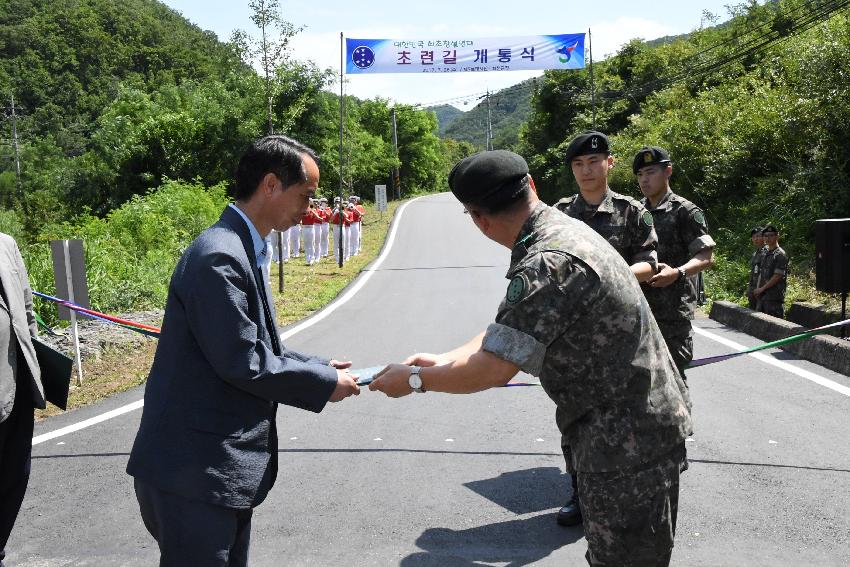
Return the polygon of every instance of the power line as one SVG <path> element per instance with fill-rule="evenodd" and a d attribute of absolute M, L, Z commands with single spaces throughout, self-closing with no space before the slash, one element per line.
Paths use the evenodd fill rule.
<path fill-rule="evenodd" d="M 726 56 L 688 68 L 683 68 L 676 74 L 671 77 L 662 77 L 624 91 L 613 91 L 605 98 L 617 100 L 628 97 L 640 97 L 687 79 L 698 79 L 738 61 L 755 54 L 829 19 L 834 13 L 850 4 L 850 0 L 834 0 L 823 3 L 815 9 L 805 13 L 797 22 L 788 23 L 789 15 L 800 10 L 800 7 L 778 15 L 770 22 L 757 26 L 756 30 L 770 25 L 769 31 L 748 40 L 737 50 Z M 741 34 L 732 39 L 713 45 L 700 53 L 707 52 L 722 44 L 728 44 L 745 34 Z M 777 24 L 785 24 L 782 28 Z"/>
<path fill-rule="evenodd" d="M 603 98 L 609 100 L 631 99 L 637 103 L 637 98 L 687 79 L 699 79 L 747 57 L 763 51 L 770 47 L 807 30 L 827 20 L 836 12 L 850 5 L 850 0 L 837 0 L 819 1 L 815 0 L 797 5 L 783 12 L 777 11 L 773 18 L 736 34 L 732 37 L 712 44 L 703 49 L 684 58 L 680 63 L 680 70 L 671 76 L 661 77 L 626 90 L 602 91 L 598 94 Z M 486 96 L 486 92 L 477 92 L 450 98 L 400 108 L 399 111 L 419 111 L 425 108 L 458 102 L 471 102 Z M 531 79 L 490 94 L 495 102 L 501 96 L 516 91 L 520 92 L 536 88 L 535 79 Z M 687 65 L 722 47 L 727 47 L 737 43 L 737 49 L 730 54 L 692 65 Z M 590 98 L 589 94 L 576 90 L 568 93 L 575 97 Z M 794 17 L 802 15 L 795 23 Z"/>

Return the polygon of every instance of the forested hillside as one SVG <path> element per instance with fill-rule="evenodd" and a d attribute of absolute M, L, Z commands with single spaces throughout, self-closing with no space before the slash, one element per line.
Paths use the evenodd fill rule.
<path fill-rule="evenodd" d="M 645 143 L 669 148 L 674 164 L 673 188 L 705 209 L 711 230 L 719 244 L 719 266 L 708 277 L 714 297 L 740 298 L 746 285 L 750 227 L 771 222 L 782 231 L 781 245 L 790 253 L 794 278 L 787 300 L 809 295 L 814 257 L 814 220 L 850 216 L 850 75 L 846 72 L 850 54 L 850 1 L 784 0 L 761 5 L 754 2 L 734 7 L 731 21 L 654 47 L 637 40 L 625 45 L 615 56 L 594 66 L 597 104 L 595 121 L 591 102 L 589 72 L 546 72 L 533 98 L 533 108 L 518 150 L 528 159 L 539 190 L 548 202 L 578 190 L 562 156 L 571 137 L 594 126 L 610 135 L 618 162 L 610 180 L 614 190 L 640 197 L 631 168 L 631 157 Z"/>
<path fill-rule="evenodd" d="M 438 106 L 429 107 L 427 110 L 434 112 L 438 122 L 438 132 L 440 136 L 444 135 L 446 130 L 455 120 L 464 115 L 464 112 L 450 105 L 440 105 Z"/>
<path fill-rule="evenodd" d="M 46 245 L 49 238 L 85 238 L 89 262 L 92 304 L 104 310 L 158 307 L 162 304 L 167 277 L 182 248 L 212 219 L 211 215 L 224 200 L 239 155 L 251 140 L 268 132 L 265 78 L 255 71 L 257 55 L 243 40 L 224 44 L 155 0 L 17 0 L 0 4 L 0 104 L 5 110 L 0 146 L 0 230 L 18 238 L 37 289 L 51 293 L 53 286 Z M 391 111 L 387 100 L 361 100 L 345 97 L 343 176 L 345 191 L 372 197 L 374 185 L 391 182 L 391 169 L 399 164 L 403 194 L 444 189 L 448 167 L 471 148 L 437 138 L 435 113 L 397 105 L 399 153 L 393 149 Z M 269 74 L 273 131 L 294 136 L 318 150 L 322 158 L 322 193 L 330 195 L 339 189 L 339 98 L 330 88 L 336 79 L 333 72 L 283 56 Z M 209 203 L 198 222 L 179 222 L 166 240 L 159 232 L 173 225 L 167 211 L 172 207 L 180 220 L 191 202 Z M 16 137 L 21 176 L 16 172 Z"/>
<path fill-rule="evenodd" d="M 494 148 L 510 149 L 518 145 L 521 128 L 528 119 L 531 109 L 531 98 L 537 81 L 532 79 L 491 94 L 489 103 L 490 117 L 492 128 Z M 488 118 L 488 104 L 486 96 L 482 97 L 471 110 L 464 112 L 450 106 L 434 107 L 439 123 L 439 132 L 442 137 L 469 144 L 478 149 L 484 149 L 486 145 L 486 134 Z"/>

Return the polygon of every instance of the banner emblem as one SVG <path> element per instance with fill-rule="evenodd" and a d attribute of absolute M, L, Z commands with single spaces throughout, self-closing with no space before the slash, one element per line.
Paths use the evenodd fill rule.
<path fill-rule="evenodd" d="M 366 69 L 372 66 L 375 61 L 375 54 L 368 46 L 358 46 L 352 53 L 351 58 L 355 66 L 360 69 Z"/>
<path fill-rule="evenodd" d="M 565 56 L 558 58 L 561 63 L 566 63 L 570 61 L 573 52 L 576 48 L 579 42 L 577 40 L 573 45 L 567 46 L 566 44 L 556 51 L 556 52 Z"/>

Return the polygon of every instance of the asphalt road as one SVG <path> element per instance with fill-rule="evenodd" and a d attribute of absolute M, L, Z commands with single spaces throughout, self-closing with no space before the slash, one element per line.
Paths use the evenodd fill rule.
<path fill-rule="evenodd" d="M 568 494 L 552 403 L 538 387 L 498 389 L 466 397 L 430 393 L 394 400 L 366 391 L 317 415 L 287 407 L 278 412 L 280 474 L 270 497 L 256 510 L 253 527 L 252 566 L 326 565 L 361 566 L 584 565 L 583 530 L 557 527 L 554 514 Z M 850 379 L 779 351 L 765 351 L 783 364 L 778 368 L 749 355 L 689 372 L 697 434 L 688 444 L 691 467 L 683 476 L 674 566 L 850 565 L 850 397 L 794 374 L 798 368 L 850 387 Z M 507 284 L 508 251 L 483 239 L 451 195 L 418 199 L 404 210 L 396 239 L 385 260 L 351 299 L 328 317 L 286 340 L 291 348 L 351 359 L 358 368 L 396 361 L 415 351 L 441 352 L 471 338 L 491 321 Z M 35 446 L 29 490 L 8 547 L 10 566 L 47 567 L 73 565 L 156 565 L 157 545 L 143 528 L 125 465 L 141 412 L 136 410 Z M 140 400 L 141 388 L 37 424 L 37 436 Z M 705 333 L 749 346 L 759 342 L 707 319 L 698 319 L 695 346 L 697 358 L 730 351 Z"/>

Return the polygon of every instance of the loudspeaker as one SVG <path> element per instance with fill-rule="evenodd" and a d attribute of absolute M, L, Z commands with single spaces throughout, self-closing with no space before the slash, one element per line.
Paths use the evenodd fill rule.
<path fill-rule="evenodd" d="M 821 219 L 816 221 L 816 286 L 817 290 L 828 293 L 850 293 L 850 218 L 844 219 Z"/>

